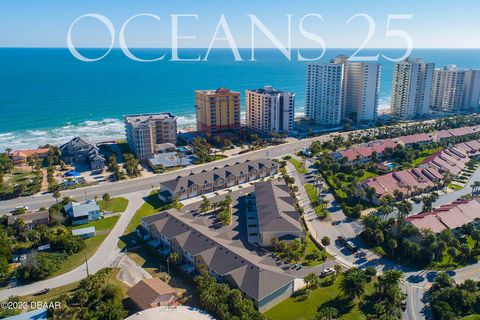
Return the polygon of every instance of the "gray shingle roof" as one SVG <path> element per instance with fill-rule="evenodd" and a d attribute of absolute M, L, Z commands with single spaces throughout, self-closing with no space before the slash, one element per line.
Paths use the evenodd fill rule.
<path fill-rule="evenodd" d="M 166 235 L 175 242 L 181 245 L 184 250 L 196 257 L 201 256 L 207 265 L 217 273 L 250 296 L 258 301 L 293 281 L 294 277 L 278 272 L 271 270 L 265 269 L 249 260 L 248 255 L 242 255 L 238 252 L 233 252 L 234 248 L 228 248 L 197 229 L 184 218 L 180 218 L 181 212 L 171 209 L 149 217 L 142 219 L 142 222 L 150 224 L 162 235 Z"/>
<path fill-rule="evenodd" d="M 96 202 L 90 199 L 83 203 L 71 202 L 70 202 L 66 205 L 65 210 L 68 212 L 72 212 L 72 217 L 77 218 L 75 217 L 79 217 L 88 216 L 89 212 L 95 211 L 99 211 L 100 209 Z"/>
<path fill-rule="evenodd" d="M 23 219 L 25 223 L 34 223 L 34 224 L 42 221 L 46 221 L 48 224 L 49 218 L 49 212 L 45 210 L 46 211 L 40 211 L 26 214 L 18 215 L 12 215 L 8 216 L 7 220 L 7 224 L 10 225 L 14 224 L 15 222 L 18 218 L 22 218 Z"/>
<path fill-rule="evenodd" d="M 262 159 L 258 160 L 254 160 L 236 164 L 231 166 L 226 166 L 222 168 L 217 168 L 210 171 L 203 171 L 199 173 L 186 176 L 179 176 L 175 179 L 170 180 L 162 183 L 162 185 L 175 193 L 183 189 L 186 189 L 193 184 L 202 185 L 206 183 L 213 183 L 220 178 L 226 179 L 230 174 L 239 175 L 243 173 L 247 174 L 256 168 L 258 170 L 264 167 L 278 167 L 278 164 L 273 161 L 266 159 Z"/>
<path fill-rule="evenodd" d="M 289 232 L 301 232 L 303 230 L 299 221 L 299 215 L 294 206 L 293 207 L 294 202 L 288 191 L 288 186 L 282 181 L 272 181 L 270 182 L 260 182 L 255 184 L 254 189 L 256 200 L 256 204 L 259 220 L 260 232 L 273 232 L 278 231 Z"/>

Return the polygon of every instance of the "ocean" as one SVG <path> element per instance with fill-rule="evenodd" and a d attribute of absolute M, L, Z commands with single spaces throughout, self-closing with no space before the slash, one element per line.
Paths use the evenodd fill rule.
<path fill-rule="evenodd" d="M 142 63 L 129 60 L 120 49 L 113 49 L 107 57 L 99 62 L 87 63 L 75 59 L 67 49 L 0 48 L 0 150 L 10 147 L 14 149 L 35 147 L 47 143 L 60 144 L 78 135 L 94 141 L 122 138 L 124 134 L 122 115 L 138 113 L 171 112 L 178 116 L 179 128 L 195 124 L 194 90 L 226 87 L 243 93 L 247 89 L 271 85 L 279 89 L 296 93 L 296 112 L 302 114 L 304 101 L 306 62 L 289 61 L 276 49 L 257 49 L 255 62 L 249 61 L 250 49 L 241 49 L 240 53 L 245 61 L 235 62 L 231 50 L 214 48 L 207 62 L 168 62 L 168 49 L 166 60 L 150 63 Z M 420 57 L 436 63 L 437 68 L 452 63 L 462 67 L 480 68 L 480 50 L 452 49 L 418 49 L 413 52 L 412 57 Z M 381 58 L 382 70 L 380 97 L 380 108 L 388 108 L 392 78 L 392 63 Z M 362 51 L 364 55 L 383 53 L 393 57 L 402 55 L 404 50 L 390 49 L 369 49 Z M 164 50 L 138 49 L 134 52 L 143 58 L 158 57 Z M 326 61 L 339 54 L 352 54 L 352 49 L 329 49 L 321 61 Z M 204 54 L 205 49 L 181 49 L 181 57 L 191 58 Z M 81 53 L 91 58 L 104 54 L 105 49 L 82 49 Z M 314 51 L 303 50 L 302 55 L 310 57 L 317 55 Z"/>

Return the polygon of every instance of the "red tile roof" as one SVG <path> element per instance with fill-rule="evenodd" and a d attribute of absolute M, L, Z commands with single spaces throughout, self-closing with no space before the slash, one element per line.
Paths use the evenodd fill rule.
<path fill-rule="evenodd" d="M 480 219 L 480 203 L 475 200 L 457 200 L 455 202 L 442 206 L 431 211 L 418 214 L 406 218 L 406 220 L 418 228 L 423 228 L 430 229 L 434 232 L 440 232 L 448 228 L 453 229 L 458 228 L 464 225 L 472 222 L 477 219 Z"/>

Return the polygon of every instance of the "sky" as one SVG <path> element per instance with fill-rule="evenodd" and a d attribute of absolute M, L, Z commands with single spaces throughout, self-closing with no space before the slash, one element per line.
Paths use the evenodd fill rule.
<path fill-rule="evenodd" d="M 318 47 L 319 43 L 306 38 L 300 31 L 300 22 L 305 15 L 303 29 L 320 36 L 327 48 L 358 48 L 367 40 L 369 31 L 373 34 L 365 44 L 365 48 L 405 48 L 407 41 L 404 37 L 411 37 L 414 48 L 480 48 L 480 1 L 476 0 L 333 0 L 259 0 L 102 0 L 0 0 L 0 47 L 66 47 L 68 31 L 74 21 L 82 15 L 94 13 L 104 16 L 112 23 L 115 33 L 114 46 L 119 47 L 119 35 L 122 25 L 132 16 L 145 13 L 160 17 L 160 22 L 151 16 L 143 16 L 132 20 L 125 29 L 125 38 L 129 47 L 170 48 L 172 44 L 172 15 L 196 15 L 197 17 L 178 17 L 178 34 L 195 38 L 179 39 L 179 47 L 201 48 L 208 47 L 223 14 L 236 44 L 240 48 L 250 48 L 252 43 L 250 15 L 254 15 L 286 46 L 288 37 L 288 15 L 291 15 L 291 47 Z M 92 18 L 84 18 L 73 26 L 71 34 L 74 45 L 78 47 L 106 47 L 110 45 L 111 37 L 105 25 Z M 255 47 L 273 47 L 272 42 L 255 27 Z M 411 15 L 412 19 L 391 19 L 390 31 L 387 30 L 388 15 Z M 227 41 L 215 41 L 212 47 L 226 47 Z M 358 14 L 365 14 L 358 17 L 347 23 L 350 18 Z M 371 16 L 370 29 L 367 18 Z M 223 30 L 218 34 L 223 37 Z"/>

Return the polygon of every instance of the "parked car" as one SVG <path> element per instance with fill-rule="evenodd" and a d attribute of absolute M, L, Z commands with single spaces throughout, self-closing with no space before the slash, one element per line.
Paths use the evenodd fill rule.
<path fill-rule="evenodd" d="M 347 241 L 346 245 L 349 250 L 354 253 L 356 253 L 358 250 L 357 246 L 354 245 L 353 242 L 349 241 Z"/>
<path fill-rule="evenodd" d="M 15 208 L 15 211 L 22 210 L 28 211 L 29 209 L 29 207 L 25 206 L 19 206 Z"/>
<path fill-rule="evenodd" d="M 342 236 L 338 236 L 337 240 L 342 244 L 345 245 L 347 243 L 347 239 L 346 238 Z"/>
<path fill-rule="evenodd" d="M 344 237 L 343 236 L 339 236 L 337 239 L 340 243 L 349 249 L 352 253 L 356 253 L 358 250 L 358 248 L 352 242 L 348 240 Z"/>
<path fill-rule="evenodd" d="M 323 270 L 322 270 L 319 276 L 321 278 L 323 278 L 327 276 L 335 273 L 335 270 L 332 268 L 328 268 Z"/>
<path fill-rule="evenodd" d="M 34 294 L 35 296 L 42 295 L 46 294 L 47 293 L 52 289 L 49 288 L 45 288 L 39 291 Z"/>

